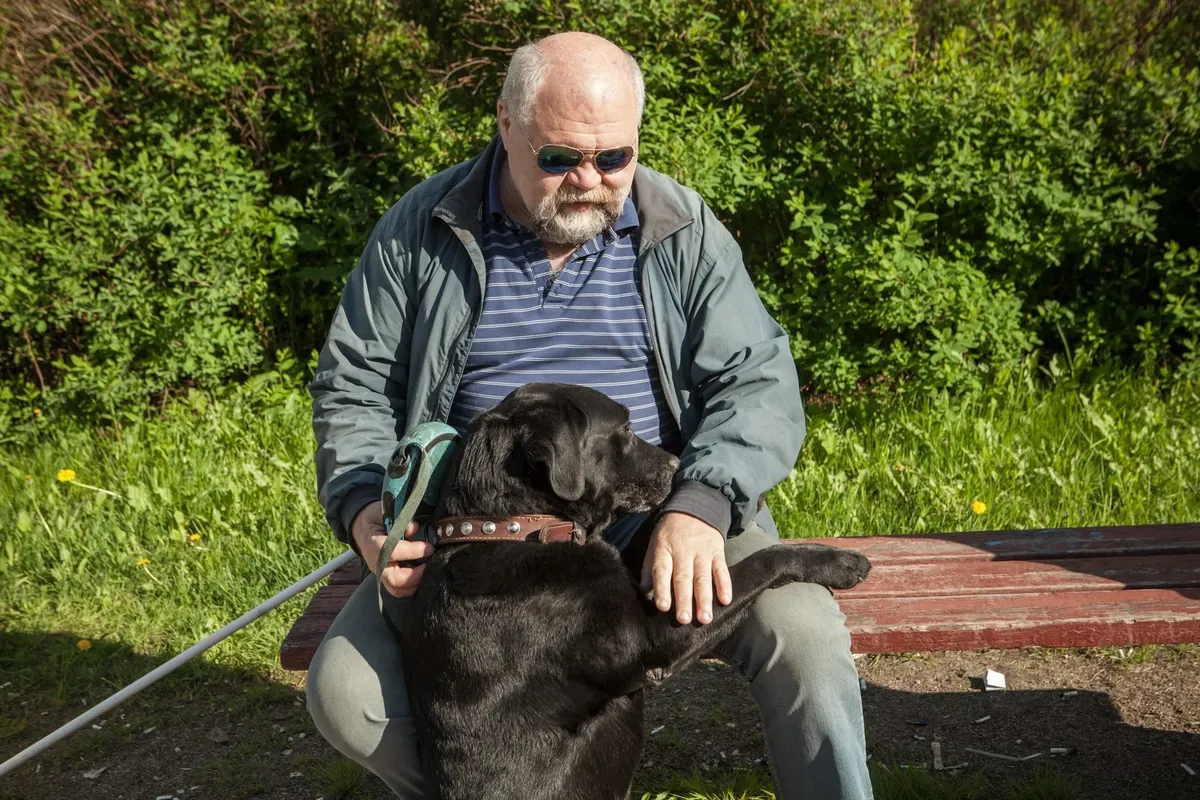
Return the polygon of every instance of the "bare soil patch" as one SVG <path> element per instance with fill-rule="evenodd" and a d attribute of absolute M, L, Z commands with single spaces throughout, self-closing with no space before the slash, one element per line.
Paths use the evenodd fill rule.
<path fill-rule="evenodd" d="M 1188 776 L 1183 762 L 1200 774 L 1200 647 L 1113 650 L 1027 650 L 864 657 L 858 661 L 872 761 L 927 770 L 933 741 L 940 741 L 946 766 L 962 763 L 996 778 L 1017 777 L 1030 767 L 968 753 L 966 747 L 1013 756 L 1045 753 L 1031 763 L 1050 761 L 1050 747 L 1072 748 L 1072 754 L 1052 759 L 1058 769 L 1079 779 L 1085 797 L 1100 800 L 1182 800 L 1200 797 L 1200 776 Z M 100 730 L 82 732 L 0 782 L 0 798 L 88 797 L 97 800 L 212 797 L 278 799 L 351 797 L 382 800 L 391 796 L 375 777 L 360 775 L 318 736 L 303 706 L 303 677 L 280 672 L 270 680 L 206 667 L 186 683 L 155 687 L 108 716 Z M 647 748 L 634 788 L 656 793 L 686 774 L 719 775 L 738 769 L 760 769 L 765 750 L 758 714 L 743 680 L 721 662 L 705 661 L 651 695 L 648 705 Z M 54 707 L 50 690 L 10 691 L 0 689 L 0 753 L 7 757 L 77 714 L 81 704 Z M 1006 673 L 1009 690 L 986 693 L 975 686 L 988 667 Z M 88 702 L 97 702 L 116 686 L 89 693 Z"/>
<path fill-rule="evenodd" d="M 1058 767 L 1080 779 L 1086 797 L 1101 800 L 1128 800 L 1151 797 L 1161 800 L 1200 798 L 1200 647 L 1184 646 L 1128 649 L 988 651 L 863 658 L 858 669 L 869 685 L 863 695 L 872 756 L 890 762 L 919 764 L 931 761 L 930 741 L 941 740 L 945 765 L 967 762 L 991 773 L 1013 771 L 1018 765 L 965 751 L 966 747 L 1012 756 L 1046 753 L 1034 761 L 1047 761 L 1051 748 L 1071 748 L 1072 754 L 1054 758 Z M 1005 673 L 1008 690 L 985 692 L 975 687 L 989 668 Z M 1191 777 L 1180 764 L 1186 764 L 1198 774 Z"/>

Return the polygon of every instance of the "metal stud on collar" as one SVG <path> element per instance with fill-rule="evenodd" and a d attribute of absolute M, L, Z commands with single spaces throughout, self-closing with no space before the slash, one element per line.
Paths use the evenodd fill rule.
<path fill-rule="evenodd" d="M 493 534 L 496 529 L 495 523 L 490 521 L 482 523 L 481 529 L 483 534 L 488 535 Z"/>
<path fill-rule="evenodd" d="M 463 522 L 460 527 L 460 532 L 464 535 L 468 535 L 472 532 L 473 528 L 472 524 L 469 522 Z"/>
<path fill-rule="evenodd" d="M 508 524 L 507 529 L 509 533 L 514 534 L 520 533 L 521 529 L 520 523 L 513 521 Z"/>

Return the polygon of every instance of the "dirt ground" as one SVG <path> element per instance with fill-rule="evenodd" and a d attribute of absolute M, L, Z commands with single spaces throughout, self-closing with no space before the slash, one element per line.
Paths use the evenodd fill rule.
<path fill-rule="evenodd" d="M 1165 648 L 993 651 L 862 657 L 858 662 L 859 676 L 866 681 L 863 702 L 871 758 L 885 763 L 932 766 L 931 742 L 940 741 L 943 763 L 948 767 L 963 764 L 997 778 L 1019 774 L 1026 766 L 1052 760 L 1058 769 L 1079 779 L 1085 797 L 1097 800 L 1190 800 L 1200 797 L 1200 647 Z M 698 764 L 745 766 L 763 754 L 761 731 L 752 701 L 742 682 L 719 662 L 706 662 L 666 687 L 651 705 L 647 727 L 667 726 L 649 741 L 642 772 L 685 772 Z M 674 729 L 693 740 L 693 757 L 683 748 L 657 746 L 656 738 Z M 1007 691 L 982 691 L 982 679 L 989 668 L 1006 674 Z M 968 752 L 966 748 L 1015 757 L 1044 754 L 1021 764 Z M 1069 748 L 1067 755 L 1051 755 L 1050 748 Z M 697 718 L 707 716 L 713 722 L 703 726 Z M 1198 774 L 1193 778 L 1181 765 L 1186 764 Z"/>
<path fill-rule="evenodd" d="M 1200 647 L 1073 651 L 992 651 L 865 659 L 858 669 L 869 685 L 863 696 L 874 756 L 888 761 L 916 763 L 930 761 L 929 741 L 941 740 L 945 765 L 968 762 L 991 771 L 1013 770 L 1012 763 L 967 752 L 965 747 L 1018 757 L 1068 747 L 1074 752 L 1054 759 L 1084 785 L 1084 797 L 1107 800 L 1143 798 L 1182 800 L 1200 797 Z M 972 689 L 989 668 L 1005 673 L 1008 690 L 1000 692 Z M 1191 777 L 1182 765 L 1186 764 L 1198 774 Z"/>
<path fill-rule="evenodd" d="M 1050 748 L 1070 748 L 1070 754 L 1052 757 L 1056 768 L 1079 779 L 1086 797 L 1098 800 L 1187 800 L 1200 797 L 1200 646 L 1129 650 L 1028 650 L 862 657 L 857 663 L 866 688 L 862 695 L 872 761 L 928 769 L 932 742 L 940 741 L 946 767 L 964 763 L 993 777 L 1017 776 L 1031 764 L 1050 760 Z M 302 676 L 270 682 L 209 667 L 184 684 L 152 689 L 107 717 L 99 729 L 82 732 L 0 781 L 0 798 L 30 800 L 51 797 L 107 800 L 177 798 L 389 798 L 382 784 L 339 757 L 317 734 L 304 708 Z M 716 775 L 761 764 L 765 751 L 758 715 L 743 680 L 723 664 L 706 661 L 665 685 L 649 699 L 647 746 L 635 787 L 638 792 L 658 792 L 685 774 Z M 76 714 L 80 705 L 43 713 L 51 696 L 47 690 L 13 691 L 0 688 L 0 753 L 8 757 Z M 988 693 L 977 687 L 988 667 L 1005 673 L 1009 689 Z M 1014 757 L 1043 753 L 1030 762 L 1016 763 L 970 753 L 966 747 Z M 87 700 L 97 702 L 114 688 L 108 687 Z M 1181 765 L 1185 763 L 1199 774 L 1191 777 Z"/>

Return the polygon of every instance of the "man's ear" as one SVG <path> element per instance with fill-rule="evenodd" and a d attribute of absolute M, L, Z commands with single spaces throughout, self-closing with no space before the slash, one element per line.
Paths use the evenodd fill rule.
<path fill-rule="evenodd" d="M 511 117 L 507 108 L 502 102 L 497 101 L 497 129 L 507 150 L 509 143 L 508 138 L 511 125 Z"/>
<path fill-rule="evenodd" d="M 571 502 L 579 500 L 585 491 L 584 456 L 583 452 L 587 425 L 586 415 L 571 399 L 565 398 L 559 414 L 550 419 L 533 420 L 526 432 L 524 446 L 526 456 L 533 466 L 545 469 L 552 491 L 561 499 Z"/>

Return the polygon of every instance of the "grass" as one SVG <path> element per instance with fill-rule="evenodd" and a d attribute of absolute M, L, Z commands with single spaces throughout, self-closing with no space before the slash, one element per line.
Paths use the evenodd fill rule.
<path fill-rule="evenodd" d="M 357 763 L 344 757 L 334 757 L 317 767 L 318 780 L 324 791 L 333 798 L 348 798 L 354 796 L 367 779 L 368 775 L 367 770 Z"/>
<path fill-rule="evenodd" d="M 1200 443 L 1200 393 L 1193 389 L 1164 394 L 1148 382 L 1121 375 L 1083 389 L 1064 380 L 1044 389 L 1015 374 L 974 399 L 953 400 L 943 397 L 899 402 L 864 401 L 810 411 L 809 438 L 793 473 L 773 493 L 770 506 L 781 528 L 805 536 L 873 535 L 891 533 L 1090 526 L 1200 520 L 1200 461 L 1193 456 Z M 971 509 L 975 500 L 987 507 L 981 515 Z"/>
<path fill-rule="evenodd" d="M 39 441 L 5 444 L 0 460 L 0 633 L 32 635 L 70 630 L 75 645 L 65 641 L 33 662 L 10 650 L 0 663 L 11 692 L 37 691 L 60 707 L 109 694 L 341 553 L 316 502 L 310 408 L 305 392 L 259 385 L 216 398 L 198 393 L 168 405 L 160 419 L 118 429 L 88 430 L 50 419 Z M 1168 392 L 1141 379 L 1119 374 L 1084 388 L 1063 377 L 1043 383 L 1027 371 L 1005 375 L 975 398 L 862 399 L 808 409 L 809 438 L 793 473 L 770 494 L 779 527 L 788 535 L 825 536 L 1193 521 L 1200 519 L 1200 392 L 1187 387 Z M 1026 777 L 1006 787 L 976 787 L 969 778 L 876 768 L 881 797 L 941 797 L 1068 798 L 1076 796 L 1047 776 Z M 276 666 L 278 645 L 306 602 L 301 597 L 203 655 L 204 662 L 266 675 Z M 681 784 L 679 797 L 771 797 L 766 789 L 745 776 L 698 790 Z M 330 797 L 355 794 L 355 775 L 331 762 L 324 776 Z M 271 688 L 253 689 L 244 702 L 248 711 L 274 701 Z M 201 673 L 184 668 L 172 680 L 185 687 Z M 1114 653 L 1114 659 L 1137 664 L 1145 653 Z M 107 657 L 123 650 L 146 657 L 135 662 Z M 63 469 L 74 470 L 73 480 L 58 479 Z"/>
<path fill-rule="evenodd" d="M 1084 793 L 1072 779 L 1051 768 L 1041 767 L 1024 771 L 1004 780 L 989 780 L 976 773 L 953 774 L 949 773 L 934 774 L 925 769 L 896 765 L 872 764 L 871 774 L 875 800 L 1082 800 Z M 715 777 L 694 776 L 682 779 L 665 791 L 641 794 L 642 800 L 776 800 L 769 772 L 764 769 L 738 771 Z"/>
<path fill-rule="evenodd" d="M 7 532 L 0 549 L 0 624 L 10 630 L 39 631 L 70 628 L 97 644 L 109 639 L 164 658 L 180 651 L 340 553 L 316 501 L 310 409 L 305 393 L 276 389 L 266 396 L 246 391 L 218 401 L 200 394 L 170 406 L 161 420 L 116 430 L 54 429 L 38 442 L 8 446 L 0 456 L 0 526 Z M 788 535 L 817 536 L 1169 522 L 1200 520 L 1200 459 L 1200 392 L 1183 389 L 1167 395 L 1148 383 L 1122 376 L 1082 390 L 1064 379 L 1042 388 L 1018 373 L 974 399 L 865 400 L 809 409 L 809 438 L 794 471 L 770 496 L 778 525 Z M 222 664 L 267 670 L 276 663 L 278 643 L 304 604 L 298 599 L 211 650 L 206 657 Z M 72 482 L 56 480 L 62 468 L 76 471 Z M 983 514 L 971 510 L 975 500 L 987 505 Z"/>
<path fill-rule="evenodd" d="M 94 649 L 76 653 L 76 662 L 97 657 L 105 640 L 121 641 L 140 652 L 169 656 L 192 644 L 340 553 L 316 501 L 309 405 L 303 393 L 293 391 L 276 403 L 265 404 L 246 398 L 175 405 L 160 422 L 98 432 L 63 429 L 32 446 L 8 448 L 0 458 L 0 523 L 8 534 L 0 550 L 0 623 L 10 630 L 38 631 L 65 628 L 82 633 Z M 209 657 L 220 663 L 264 669 L 275 663 L 279 641 L 304 604 L 297 600 L 210 651 Z M 63 469 L 75 470 L 75 482 L 60 482 L 55 476 Z M 79 482 L 116 492 L 118 498 L 81 487 Z"/>

